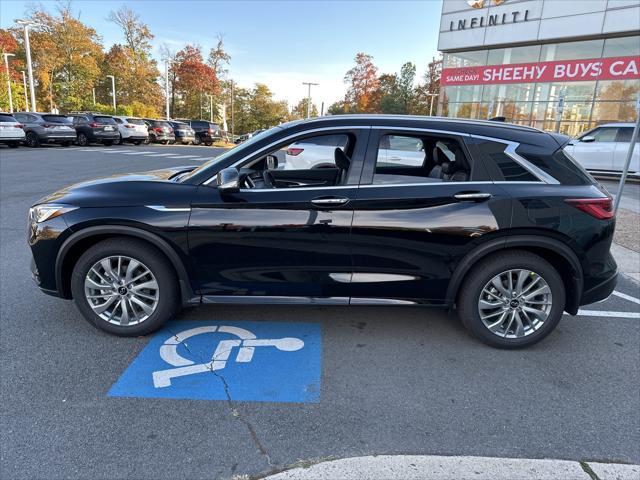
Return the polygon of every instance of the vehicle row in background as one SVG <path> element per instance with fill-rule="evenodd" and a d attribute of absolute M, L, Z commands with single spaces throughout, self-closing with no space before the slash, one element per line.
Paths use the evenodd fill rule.
<path fill-rule="evenodd" d="M 25 138 L 25 134 L 21 124 L 10 114 L 0 113 L 0 142 L 7 145 L 12 148 L 18 147 Z"/>

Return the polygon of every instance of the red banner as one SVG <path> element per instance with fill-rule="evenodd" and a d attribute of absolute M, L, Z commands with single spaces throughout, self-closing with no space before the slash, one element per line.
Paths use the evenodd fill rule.
<path fill-rule="evenodd" d="M 573 60 L 532 63 L 497 65 L 454 68 L 446 68 L 442 70 L 441 85 L 447 86 L 456 85 L 502 84 L 547 82 L 563 82 L 582 81 L 640 79 L 640 56 L 597 59 Z"/>

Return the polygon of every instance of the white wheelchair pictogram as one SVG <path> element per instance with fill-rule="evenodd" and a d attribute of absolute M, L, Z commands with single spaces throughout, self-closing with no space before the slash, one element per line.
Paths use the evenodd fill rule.
<path fill-rule="evenodd" d="M 236 362 L 251 362 L 256 347 L 274 347 L 281 351 L 289 352 L 299 350 L 304 347 L 304 343 L 301 339 L 289 337 L 277 339 L 259 339 L 249 330 L 233 326 L 202 326 L 183 331 L 167 339 L 160 348 L 160 357 L 174 368 L 152 372 L 154 388 L 161 388 L 170 386 L 173 378 L 224 369 L 233 349 L 237 348 Z M 178 345 L 188 339 L 197 335 L 217 332 L 235 335 L 239 339 L 221 340 L 217 346 L 209 363 L 196 363 L 178 354 Z"/>

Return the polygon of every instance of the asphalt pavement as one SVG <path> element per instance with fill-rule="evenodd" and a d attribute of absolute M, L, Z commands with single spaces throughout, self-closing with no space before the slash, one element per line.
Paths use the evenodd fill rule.
<path fill-rule="evenodd" d="M 30 279 L 26 227 L 27 208 L 40 197 L 66 185 L 97 176 L 200 163 L 221 152 L 211 147 L 142 146 L 53 148 L 9 150 L 0 146 L 0 409 L 2 413 L 0 477 L 14 479 L 31 478 L 224 478 L 266 475 L 290 466 L 324 459 L 376 455 L 453 455 L 627 462 L 640 463 L 640 317 L 639 284 L 621 277 L 616 294 L 603 303 L 585 306 L 580 316 L 567 316 L 544 342 L 523 351 L 503 351 L 490 348 L 471 338 L 452 314 L 420 307 L 206 306 L 184 310 L 173 325 L 190 320 L 276 324 L 284 330 L 303 323 L 320 326 L 320 376 L 316 401 L 303 402 L 239 401 L 243 378 L 226 390 L 228 398 L 219 400 L 113 397 L 108 392 L 150 342 L 150 337 L 120 338 L 102 333 L 83 320 L 71 302 L 42 295 Z M 204 378 L 220 386 L 230 387 L 223 370 Z M 249 365 L 261 375 L 276 374 L 257 358 Z M 311 368 L 311 364 L 299 363 L 297 369 Z"/>

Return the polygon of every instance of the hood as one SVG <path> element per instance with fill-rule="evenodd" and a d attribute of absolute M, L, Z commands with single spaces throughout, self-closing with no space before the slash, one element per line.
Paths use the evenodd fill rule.
<path fill-rule="evenodd" d="M 81 207 L 88 206 L 127 206 L 148 204 L 157 197 L 158 192 L 165 192 L 172 186 L 178 187 L 183 185 L 170 180 L 178 174 L 188 172 L 196 168 L 195 166 L 183 166 L 138 173 L 130 173 L 118 174 L 85 181 L 68 186 L 42 198 L 35 204 L 50 203 L 62 203 Z"/>

